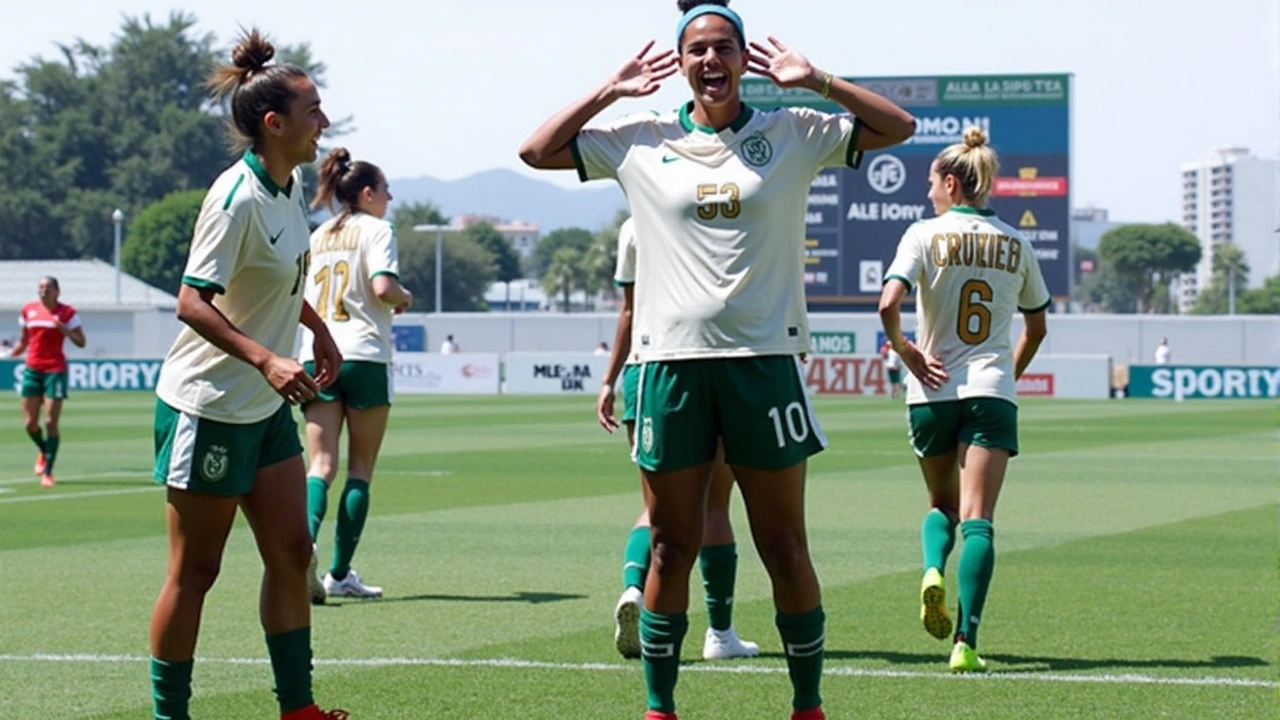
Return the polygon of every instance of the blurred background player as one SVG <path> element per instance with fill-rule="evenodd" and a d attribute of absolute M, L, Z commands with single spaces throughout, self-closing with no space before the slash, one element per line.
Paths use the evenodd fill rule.
<path fill-rule="evenodd" d="M 42 487 L 51 487 L 54 483 L 53 469 L 60 445 L 59 421 L 63 403 L 68 395 L 67 361 L 64 350 L 65 339 L 69 339 L 78 347 L 84 348 L 86 340 L 80 320 L 73 307 L 59 302 L 60 288 L 56 277 L 46 276 L 39 279 L 38 299 L 22 307 L 19 322 L 21 333 L 18 343 L 9 350 L 9 357 L 25 357 L 20 390 L 23 420 L 26 431 L 38 449 L 34 470 L 35 475 L 40 476 Z M 43 403 L 45 424 L 42 432 L 39 415 Z"/>
<path fill-rule="evenodd" d="M 893 348 L 891 343 L 886 340 L 881 349 L 882 356 L 887 377 L 890 387 L 890 394 L 892 398 L 897 398 L 904 389 L 902 374 L 901 356 Z"/>
<path fill-rule="evenodd" d="M 314 553 L 308 579 L 312 603 L 323 603 L 326 597 L 381 598 L 382 588 L 364 584 L 351 566 L 368 514 L 373 470 L 386 429 L 393 396 L 391 365 L 393 345 L 392 316 L 410 308 L 414 296 L 399 283 L 398 248 L 393 225 L 383 219 L 392 198 L 384 173 L 372 163 L 352 160 L 346 148 L 336 148 L 322 161 L 314 207 L 339 207 L 338 213 L 310 234 L 311 264 L 305 296 L 329 329 L 344 358 L 336 380 L 303 405 L 310 462 L 307 481 L 309 528 L 314 544 L 327 510 L 328 490 L 336 477 L 341 433 L 345 422 L 347 433 L 347 478 L 339 499 L 332 564 L 322 580 L 317 577 Z M 304 367 L 314 375 L 315 369 L 307 332 L 303 345 Z"/>
<path fill-rule="evenodd" d="M 756 643 L 741 640 L 732 626 L 733 599 L 738 558 L 729 509 L 734 479 L 731 469 L 725 464 L 722 447 L 718 450 L 707 499 L 706 521 L 699 558 L 709 622 L 704 641 L 703 658 L 709 660 L 757 656 L 760 649 Z M 619 426 L 614 416 L 615 396 L 614 388 L 621 372 L 625 408 L 620 421 L 626 425 L 629 446 L 634 447 L 636 396 L 638 392 L 639 365 L 626 361 L 630 354 L 634 295 L 636 245 L 633 219 L 627 219 L 619 230 L 615 283 L 623 289 L 623 300 L 616 328 L 614 350 L 610 357 L 597 405 L 598 421 L 610 433 Z M 615 607 L 615 648 L 625 658 L 640 658 L 639 620 L 645 582 L 651 563 L 649 516 L 646 508 L 641 513 L 629 535 L 624 551 L 623 570 L 623 592 Z"/>
<path fill-rule="evenodd" d="M 944 573 L 948 556 L 954 547 L 957 522 L 964 540 L 957 570 L 959 602 L 949 666 L 953 672 L 982 672 L 987 667 L 977 653 L 978 630 L 994 568 L 994 510 L 1009 460 L 1018 453 L 1016 380 L 1030 364 L 1046 334 L 1046 310 L 1052 301 L 1030 242 L 985 207 L 999 164 L 983 130 L 969 127 L 962 142 L 943 149 L 931 165 L 928 196 L 938 217 L 914 223 L 904 234 L 887 275 L 879 307 L 885 333 L 912 374 L 907 391 L 909 435 L 927 486 L 931 507 L 921 526 L 924 574 L 921 589 L 921 618 L 926 631 L 942 640 L 952 633 L 952 622 L 946 613 Z M 900 301 L 917 287 L 917 345 L 905 339 L 901 326 Z M 1012 317 L 1021 310 L 1026 321 L 1015 349 L 1011 342 Z"/>

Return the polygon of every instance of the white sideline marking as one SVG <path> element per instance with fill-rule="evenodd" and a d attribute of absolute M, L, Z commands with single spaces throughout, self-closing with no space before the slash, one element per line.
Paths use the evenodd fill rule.
<path fill-rule="evenodd" d="M 146 487 L 125 488 L 110 490 L 93 491 L 73 493 L 62 493 L 42 495 L 29 495 L 20 497 L 0 499 L 0 504 L 46 501 L 69 500 L 84 498 L 131 494 L 150 492 L 162 489 L 158 484 Z"/>
<path fill-rule="evenodd" d="M 1223 677 L 1169 677 L 1133 674 L 1082 675 L 1012 671 L 965 675 L 935 672 L 864 669 L 845 666 L 829 666 L 823 671 L 826 676 L 884 678 L 917 678 L 979 680 L 1009 680 L 1075 683 L 1276 688 L 1280 685 L 1276 682 L 1254 679 Z M 390 657 L 386 658 L 315 658 L 312 663 L 317 666 L 360 667 L 426 666 L 431 667 L 480 667 L 582 671 L 635 672 L 637 664 L 595 663 L 559 663 L 508 658 L 474 659 Z M 50 654 L 38 653 L 27 655 L 0 654 L 0 662 L 95 663 L 147 663 L 150 659 L 142 656 L 97 654 Z M 736 665 L 693 664 L 681 666 L 681 672 L 701 672 L 743 674 L 786 674 L 786 666 L 740 664 Z M 197 657 L 200 664 L 268 665 L 268 658 L 217 658 Z"/>
<path fill-rule="evenodd" d="M 116 477 L 150 477 L 150 469 L 138 471 L 113 471 L 96 473 L 69 475 L 57 475 L 58 479 L 65 480 L 79 480 Z M 28 475 L 20 478 L 14 478 L 0 479 L 0 486 L 29 484 L 39 484 L 39 476 Z"/>

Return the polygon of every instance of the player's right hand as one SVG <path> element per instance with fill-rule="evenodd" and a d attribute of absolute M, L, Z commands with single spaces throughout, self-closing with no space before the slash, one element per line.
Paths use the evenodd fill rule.
<path fill-rule="evenodd" d="M 926 355 L 918 349 L 914 343 L 908 341 L 900 354 L 903 363 L 920 382 L 927 388 L 931 390 L 938 390 L 950 379 L 943 362 L 938 358 Z"/>
<path fill-rule="evenodd" d="M 659 88 L 663 80 L 672 75 L 679 69 L 679 56 L 671 48 L 650 56 L 654 43 L 651 39 L 638 54 L 631 58 L 610 78 L 609 83 L 614 93 L 622 97 L 643 97 L 655 93 Z"/>
<path fill-rule="evenodd" d="M 294 359 L 274 355 L 263 367 L 262 372 L 267 381 L 275 391 L 291 404 L 298 404 L 314 399 L 319 388 L 315 380 L 306 372 L 304 367 Z"/>
<path fill-rule="evenodd" d="M 619 427 L 619 421 L 614 417 L 615 395 L 612 383 L 606 383 L 602 387 L 598 396 L 596 409 L 598 422 L 606 431 L 611 433 Z"/>

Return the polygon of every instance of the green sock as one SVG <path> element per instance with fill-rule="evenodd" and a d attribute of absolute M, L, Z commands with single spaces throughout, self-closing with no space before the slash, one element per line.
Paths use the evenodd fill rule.
<path fill-rule="evenodd" d="M 629 533 L 624 552 L 623 579 L 624 590 L 633 586 L 643 590 L 650 563 L 650 529 L 646 527 L 636 527 Z"/>
<path fill-rule="evenodd" d="M 46 444 L 41 430 L 39 429 L 33 431 L 28 431 L 29 437 L 38 448 L 41 453 L 46 452 Z"/>
<path fill-rule="evenodd" d="M 736 544 L 730 543 L 716 546 L 703 546 L 699 554 L 700 570 L 702 575 L 710 627 L 721 631 L 729 629 L 732 625 L 733 595 L 735 586 L 737 562 Z"/>
<path fill-rule="evenodd" d="M 642 651 L 642 663 L 648 695 L 648 709 L 661 712 L 674 713 L 674 692 L 677 681 L 682 642 L 688 628 L 687 613 L 667 614 L 654 613 L 642 608 L 640 615 L 640 635 Z"/>
<path fill-rule="evenodd" d="M 336 581 L 344 579 L 349 571 L 351 561 L 356 551 L 369 509 L 369 493 L 370 487 L 368 481 L 354 478 L 348 478 L 342 491 L 338 513 L 333 562 L 330 573 Z"/>
<path fill-rule="evenodd" d="M 313 704 L 312 683 L 312 653 L 310 641 L 310 627 L 303 627 L 295 630 L 277 634 L 266 634 L 266 640 L 275 683 L 274 690 L 282 713 L 287 713 Z"/>
<path fill-rule="evenodd" d="M 321 477 L 311 476 L 307 478 L 307 504 L 310 533 L 313 543 L 317 541 L 319 530 L 327 510 L 327 496 L 328 486 Z"/>
<path fill-rule="evenodd" d="M 956 520 L 941 510 L 934 508 L 925 515 L 921 528 L 921 536 L 923 552 L 923 564 L 925 572 L 931 568 L 936 568 L 944 574 L 947 560 L 955 545 Z"/>
<path fill-rule="evenodd" d="M 786 615 L 780 612 L 776 614 L 776 623 L 783 643 L 789 674 L 793 687 L 793 709 L 797 711 L 810 710 L 821 706 L 820 686 L 824 655 L 825 627 L 825 615 L 821 605 L 813 610 L 801 615 Z"/>
<path fill-rule="evenodd" d="M 153 697 L 153 712 L 155 720 L 190 720 L 188 705 L 191 694 L 191 681 L 193 660 L 181 661 L 166 661 L 151 657 L 150 662 L 150 674 Z"/>
<path fill-rule="evenodd" d="M 973 648 L 977 647 L 978 627 L 993 573 L 995 557 L 992 522 L 982 519 L 973 519 L 959 523 L 964 540 L 958 567 L 959 603 L 957 635 L 963 635 L 967 643 Z"/>
<path fill-rule="evenodd" d="M 49 435 L 45 441 L 45 474 L 52 474 L 60 442 L 60 435 Z"/>

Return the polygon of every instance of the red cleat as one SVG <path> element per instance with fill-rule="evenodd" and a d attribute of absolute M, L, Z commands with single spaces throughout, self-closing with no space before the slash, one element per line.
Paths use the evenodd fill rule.
<path fill-rule="evenodd" d="M 800 711 L 793 711 L 791 718 L 794 720 L 826 720 L 826 717 L 821 707 Z"/>
<path fill-rule="evenodd" d="M 673 711 L 671 713 L 653 710 L 646 711 L 645 720 L 678 720 L 676 715 Z"/>
<path fill-rule="evenodd" d="M 281 720 L 348 720 L 349 716 L 348 711 L 337 709 L 325 711 L 320 709 L 317 705 L 313 704 L 290 712 L 281 714 Z"/>
<path fill-rule="evenodd" d="M 38 476 L 45 474 L 46 466 L 46 460 L 42 451 L 37 456 L 33 470 L 34 474 Z"/>
<path fill-rule="evenodd" d="M 41 479 L 41 483 L 42 487 L 47 488 L 52 487 L 55 483 L 54 477 L 48 473 L 43 473 Z"/>

